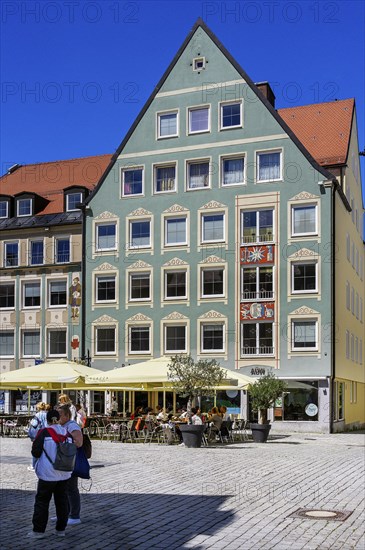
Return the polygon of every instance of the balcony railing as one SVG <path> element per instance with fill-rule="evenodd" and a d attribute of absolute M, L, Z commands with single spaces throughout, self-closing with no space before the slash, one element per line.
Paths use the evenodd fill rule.
<path fill-rule="evenodd" d="M 273 242 L 273 233 L 271 232 L 264 233 L 257 235 L 255 231 L 254 233 L 253 233 L 249 235 L 242 235 L 241 240 L 243 244 L 251 243 L 266 242 Z"/>
<path fill-rule="evenodd" d="M 241 301 L 248 300 L 264 300 L 273 299 L 274 295 L 274 294 L 273 290 L 269 290 L 251 291 L 244 290 L 241 297 Z"/>
<path fill-rule="evenodd" d="M 274 355 L 274 347 L 272 346 L 263 346 L 255 347 L 247 346 L 243 346 L 241 350 L 241 354 L 242 356 L 249 355 Z"/>

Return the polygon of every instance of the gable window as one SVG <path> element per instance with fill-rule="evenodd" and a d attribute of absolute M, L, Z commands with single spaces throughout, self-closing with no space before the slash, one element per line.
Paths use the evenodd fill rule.
<path fill-rule="evenodd" d="M 13 357 L 14 355 L 14 344 L 15 340 L 13 331 L 1 331 L 0 334 L 0 356 L 3 357 Z"/>
<path fill-rule="evenodd" d="M 155 168 L 155 192 L 157 193 L 168 192 L 172 192 L 176 190 L 176 168 L 175 164 L 170 166 L 160 166 Z"/>
<path fill-rule="evenodd" d="M 317 226 L 317 205 L 310 205 L 306 206 L 292 206 L 292 236 L 316 235 L 318 233 Z"/>
<path fill-rule="evenodd" d="M 168 325 L 164 327 L 165 329 L 165 353 L 182 353 L 186 352 L 186 325 L 181 325 L 174 326 Z"/>
<path fill-rule="evenodd" d="M 259 182 L 272 181 L 281 180 L 281 151 L 275 151 L 273 152 L 261 152 L 257 153 L 257 181 Z"/>
<path fill-rule="evenodd" d="M 7 283 L 1 283 L 0 286 L 0 309 L 13 309 L 15 306 L 15 283 L 11 282 Z"/>
<path fill-rule="evenodd" d="M 116 280 L 115 275 L 110 276 L 96 276 L 96 302 L 106 302 L 115 301 L 116 297 L 116 291 L 115 293 L 116 286 L 115 284 Z"/>
<path fill-rule="evenodd" d="M 7 201 L 0 200 L 0 218 L 8 218 L 9 206 L 9 202 Z"/>
<path fill-rule="evenodd" d="M 199 57 L 193 59 L 193 70 L 195 71 L 199 71 L 205 69 L 205 57 Z"/>
<path fill-rule="evenodd" d="M 220 214 L 210 214 L 202 215 L 202 242 L 207 243 L 220 241 L 224 241 L 224 213 Z"/>
<path fill-rule="evenodd" d="M 246 211 L 242 212 L 242 235 L 241 240 L 242 244 L 260 242 L 273 242 L 273 210 L 259 210 L 257 211 Z"/>
<path fill-rule="evenodd" d="M 143 195 L 143 168 L 136 168 L 134 169 L 122 170 L 123 186 L 123 191 L 122 196 L 128 196 Z"/>
<path fill-rule="evenodd" d="M 273 355 L 273 323 L 260 322 L 262 323 L 242 323 L 242 346 L 241 350 L 242 356 L 247 355 Z"/>
<path fill-rule="evenodd" d="M 56 306 L 67 306 L 67 295 L 66 280 L 61 281 L 49 281 L 49 307 Z"/>
<path fill-rule="evenodd" d="M 162 113 L 158 114 L 158 138 L 174 137 L 178 135 L 178 123 L 177 125 L 178 113 L 176 112 L 171 112 L 167 113 Z"/>
<path fill-rule="evenodd" d="M 188 176 L 187 188 L 190 190 L 195 189 L 199 189 L 209 187 L 209 162 L 206 161 L 202 162 L 189 162 L 187 166 Z"/>
<path fill-rule="evenodd" d="M 134 221 L 130 222 L 130 248 L 147 248 L 151 246 L 151 224 L 149 220 L 144 220 L 140 221 Z"/>
<path fill-rule="evenodd" d="M 295 293 L 313 292 L 317 292 L 317 262 L 304 263 L 292 263 L 292 292 Z"/>
<path fill-rule="evenodd" d="M 165 246 L 179 245 L 183 245 L 187 244 L 187 221 L 185 217 L 179 218 L 169 218 L 165 220 Z"/>
<path fill-rule="evenodd" d="M 99 224 L 96 226 L 97 238 L 96 237 L 97 249 L 98 251 L 107 250 L 116 250 L 116 223 L 106 223 L 104 224 Z"/>
<path fill-rule="evenodd" d="M 17 242 L 5 242 L 4 245 L 4 266 L 7 267 L 15 267 L 19 265 L 19 243 Z"/>
<path fill-rule="evenodd" d="M 41 299 L 41 287 L 40 282 L 31 282 L 23 284 L 23 302 L 24 308 L 29 308 L 40 307 Z"/>
<path fill-rule="evenodd" d="M 18 199 L 17 202 L 17 216 L 21 217 L 22 216 L 28 216 L 32 215 L 32 199 L 26 198 L 28 199 Z"/>
<path fill-rule="evenodd" d="M 244 184 L 244 157 L 236 158 L 228 158 L 222 160 L 222 186 L 227 186 L 240 184 Z"/>
<path fill-rule="evenodd" d="M 48 356 L 67 356 L 66 341 L 67 330 L 65 329 L 49 329 L 48 332 Z"/>
<path fill-rule="evenodd" d="M 208 269 L 202 269 L 202 298 L 220 297 L 224 296 L 224 268 L 210 268 Z"/>
<path fill-rule="evenodd" d="M 151 297 L 150 292 L 150 273 L 136 273 L 130 275 L 130 300 L 150 300 Z"/>
<path fill-rule="evenodd" d="M 293 351 L 298 350 L 317 350 L 318 346 L 317 325 L 317 321 L 311 320 L 306 321 L 292 321 L 292 347 Z"/>
<path fill-rule="evenodd" d="M 150 326 L 139 326 L 137 327 L 130 327 L 130 346 L 129 353 L 141 353 L 150 351 Z"/>
<path fill-rule="evenodd" d="M 76 206 L 82 203 L 83 198 L 83 194 L 80 192 L 76 192 L 74 193 L 68 193 L 66 196 L 66 210 L 69 211 L 75 211 L 80 209 Z"/>
<path fill-rule="evenodd" d="M 201 326 L 201 351 L 204 352 L 215 352 L 213 351 L 224 352 L 224 324 L 204 324 L 204 322 Z"/>
<path fill-rule="evenodd" d="M 209 131 L 209 115 L 210 111 L 209 107 L 201 107 L 203 108 L 189 109 L 189 133 L 199 133 Z"/>
<path fill-rule="evenodd" d="M 242 102 L 234 102 L 230 103 L 221 105 L 221 129 L 234 128 L 242 126 Z"/>
<path fill-rule="evenodd" d="M 187 296 L 187 286 L 186 282 L 187 278 L 187 272 L 184 270 L 177 271 L 165 271 L 165 299 L 185 299 Z"/>
<path fill-rule="evenodd" d="M 23 331 L 22 336 L 22 357 L 40 357 L 40 331 Z"/>
<path fill-rule="evenodd" d="M 30 265 L 38 265 L 43 264 L 43 241 L 39 240 L 35 240 L 37 241 L 31 241 L 30 244 Z"/>
<path fill-rule="evenodd" d="M 66 263 L 70 262 L 70 240 L 67 236 L 66 238 L 57 238 L 56 241 L 55 259 L 56 263 Z"/>
<path fill-rule="evenodd" d="M 242 269 L 242 300 L 261 299 L 273 299 L 273 267 L 250 267 Z"/>
<path fill-rule="evenodd" d="M 116 331 L 115 327 L 96 327 L 96 349 L 95 347 L 96 354 L 109 355 L 114 355 L 116 351 Z"/>

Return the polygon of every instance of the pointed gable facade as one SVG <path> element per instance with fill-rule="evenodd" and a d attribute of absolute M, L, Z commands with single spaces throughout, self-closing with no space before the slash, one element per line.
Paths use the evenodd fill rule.
<path fill-rule="evenodd" d="M 332 371 L 333 350 L 331 342 L 332 298 L 331 261 L 326 261 L 333 223 L 332 194 L 335 186 L 344 211 L 349 211 L 348 202 L 334 175 L 316 161 L 268 100 L 202 21 L 198 20 L 116 152 L 112 162 L 87 202 L 92 214 L 86 217 L 86 242 L 90 243 L 86 261 L 87 277 L 93 290 L 86 305 L 86 341 L 90 342 L 94 366 L 105 370 L 124 363 L 135 363 L 163 355 L 190 354 L 197 358 L 218 359 L 223 367 L 253 375 L 273 370 L 290 385 L 286 400 L 272 412 L 281 427 L 287 421 L 297 421 L 305 430 L 328 431 L 330 424 L 328 413 L 331 396 L 328 381 Z M 242 395 L 238 406 L 247 418 L 253 418 L 247 397 Z"/>

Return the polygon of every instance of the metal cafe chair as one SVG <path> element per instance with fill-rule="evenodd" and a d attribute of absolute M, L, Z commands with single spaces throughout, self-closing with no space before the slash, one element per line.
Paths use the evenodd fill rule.
<path fill-rule="evenodd" d="M 221 443 L 224 443 L 226 439 L 227 441 L 228 442 L 234 442 L 233 434 L 232 433 L 232 429 L 233 421 L 231 420 L 225 420 L 227 421 L 223 421 L 220 429 L 218 433 L 218 435 L 221 441 Z"/>
<path fill-rule="evenodd" d="M 232 432 L 233 438 L 237 437 L 238 440 L 243 441 L 247 441 L 248 439 L 248 435 L 247 430 L 249 426 L 249 422 L 243 419 L 238 419 L 236 420 L 235 420 L 233 425 Z"/>
<path fill-rule="evenodd" d="M 106 426 L 102 428 L 101 439 L 102 440 L 114 441 L 114 442 L 120 439 L 120 425 L 116 423 L 115 424 L 111 423 L 110 423 L 106 425 Z"/>

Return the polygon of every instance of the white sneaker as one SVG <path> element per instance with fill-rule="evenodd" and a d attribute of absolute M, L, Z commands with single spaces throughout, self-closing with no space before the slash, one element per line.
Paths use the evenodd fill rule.
<path fill-rule="evenodd" d="M 32 531 L 27 534 L 27 538 L 38 539 L 40 539 L 45 538 L 46 534 L 41 532 L 38 532 Z"/>
<path fill-rule="evenodd" d="M 68 525 L 76 525 L 81 524 L 81 519 L 79 518 L 69 518 L 67 524 Z"/>
<path fill-rule="evenodd" d="M 185 446 L 185 443 L 183 442 L 178 445 L 180 446 Z"/>
<path fill-rule="evenodd" d="M 51 517 L 50 520 L 52 522 L 56 522 L 57 520 L 57 516 L 53 516 L 55 517 Z"/>
<path fill-rule="evenodd" d="M 55 532 L 56 536 L 63 537 L 65 537 L 65 531 L 58 531 L 56 530 Z"/>
<path fill-rule="evenodd" d="M 34 471 L 35 470 L 33 466 L 28 466 L 27 469 L 29 471 Z"/>

